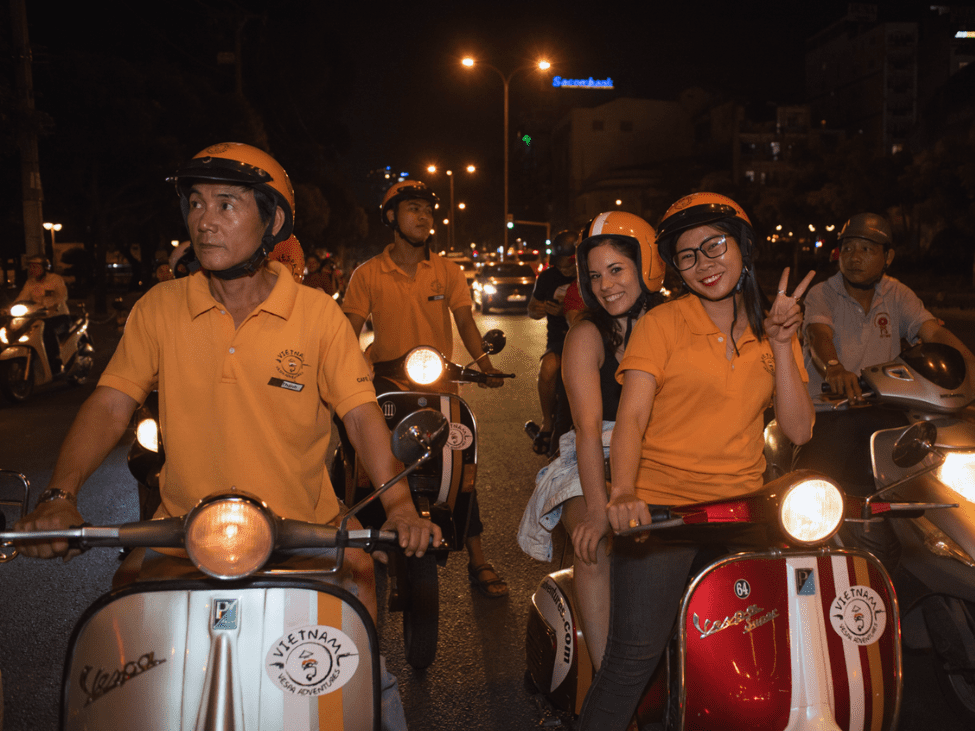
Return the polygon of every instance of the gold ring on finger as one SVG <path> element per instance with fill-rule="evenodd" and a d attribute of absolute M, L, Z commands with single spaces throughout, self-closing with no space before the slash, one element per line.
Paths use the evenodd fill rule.
<path fill-rule="evenodd" d="M 631 528 L 635 528 L 640 526 L 640 522 L 638 518 L 634 518 L 629 521 L 629 527 Z"/>

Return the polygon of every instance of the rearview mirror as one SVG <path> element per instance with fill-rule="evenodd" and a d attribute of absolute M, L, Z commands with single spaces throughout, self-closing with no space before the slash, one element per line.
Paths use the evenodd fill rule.
<path fill-rule="evenodd" d="M 919 422 L 907 429 L 896 442 L 891 457 L 894 464 L 903 469 L 915 466 L 934 450 L 937 434 L 937 428 L 929 422 Z"/>
<path fill-rule="evenodd" d="M 506 335 L 501 329 L 493 329 L 484 334 L 482 341 L 482 348 L 486 354 L 491 355 L 498 353 L 506 346 Z"/>
<path fill-rule="evenodd" d="M 393 455 L 401 462 L 408 465 L 418 460 L 428 449 L 434 452 L 443 448 L 449 435 L 449 425 L 445 416 L 439 411 L 427 408 L 418 410 L 404 417 L 393 430 L 391 444 Z"/>

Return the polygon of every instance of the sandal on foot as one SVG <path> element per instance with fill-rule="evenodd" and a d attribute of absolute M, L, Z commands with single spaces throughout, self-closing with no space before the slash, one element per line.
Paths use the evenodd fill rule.
<path fill-rule="evenodd" d="M 471 585 L 483 595 L 489 598 L 500 598 L 508 595 L 509 591 L 507 583 L 499 576 L 493 566 L 489 563 L 484 563 L 476 567 L 468 563 L 468 572 Z M 490 579 L 481 579 L 481 573 L 490 572 L 498 578 Z M 491 591 L 492 586 L 498 586 L 504 589 L 501 591 Z"/>
<path fill-rule="evenodd" d="M 548 454 L 551 442 L 552 431 L 539 431 L 532 443 L 533 451 L 537 454 L 543 455 Z"/>

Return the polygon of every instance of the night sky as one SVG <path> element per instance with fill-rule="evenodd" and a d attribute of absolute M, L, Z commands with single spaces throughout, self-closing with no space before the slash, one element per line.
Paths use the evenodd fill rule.
<path fill-rule="evenodd" d="M 251 13 L 242 33 L 244 61 L 262 55 L 259 70 L 245 66 L 244 84 L 250 99 L 266 115 L 271 147 L 298 183 L 313 164 L 325 168 L 330 179 L 346 186 L 369 212 L 378 202 L 367 184 L 367 171 L 387 166 L 424 178 L 428 161 L 456 168 L 469 161 L 479 166 L 476 182 L 457 179 L 458 198 L 486 196 L 492 201 L 499 196 L 502 154 L 502 82 L 491 69 L 463 69 L 459 60 L 468 53 L 507 72 L 543 56 L 554 64 L 547 77 L 521 71 L 511 84 L 512 135 L 523 120 L 552 125 L 571 105 L 588 106 L 619 96 L 674 99 L 681 90 L 694 85 L 744 100 L 792 103 L 803 101 L 803 45 L 807 38 L 844 14 L 847 3 L 834 1 L 774 2 L 763 0 L 728 2 L 643 3 L 635 9 L 631 2 L 344 3 L 291 0 L 263 3 L 250 0 L 175 0 L 158 6 L 126 3 L 64 4 L 55 0 L 27 0 L 38 107 L 55 115 L 55 133 L 69 125 L 99 136 L 98 108 L 59 109 L 52 97 L 58 94 L 59 68 L 99 54 L 124 59 L 139 68 L 161 63 L 191 83 L 194 75 L 212 75 L 217 52 L 233 50 L 233 31 L 242 16 Z M 170 110 L 169 129 L 188 154 L 232 133 L 196 126 L 181 131 L 179 110 Z M 553 89 L 552 76 L 613 78 L 614 91 Z M 52 144 L 41 140 L 42 173 L 46 180 L 57 174 L 56 164 L 44 153 Z M 448 190 L 444 180 L 430 179 L 443 197 Z M 49 194 L 45 211 L 59 204 Z M 230 86 L 232 67 L 223 67 Z"/>

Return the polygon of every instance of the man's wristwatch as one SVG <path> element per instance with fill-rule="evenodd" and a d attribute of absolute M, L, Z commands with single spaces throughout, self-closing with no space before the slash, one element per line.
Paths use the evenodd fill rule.
<path fill-rule="evenodd" d="M 49 488 L 42 493 L 38 498 L 37 507 L 43 503 L 50 502 L 56 500 L 65 500 L 75 505 L 77 501 L 76 495 L 70 493 L 56 488 Z"/>
<path fill-rule="evenodd" d="M 827 369 L 834 366 L 839 366 L 840 362 L 836 359 L 830 359 L 825 364 Z"/>

